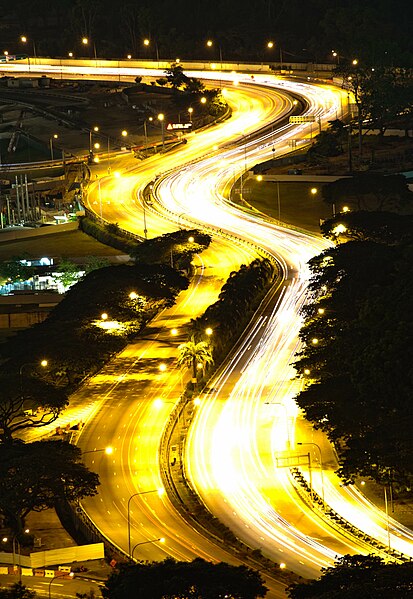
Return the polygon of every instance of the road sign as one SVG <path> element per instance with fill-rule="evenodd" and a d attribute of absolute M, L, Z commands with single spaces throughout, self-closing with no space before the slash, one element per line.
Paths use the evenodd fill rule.
<path fill-rule="evenodd" d="M 315 122 L 316 118 L 314 115 L 301 115 L 297 116 L 290 116 L 289 118 L 289 122 L 290 124 L 294 124 L 310 122 Z"/>
<path fill-rule="evenodd" d="M 186 123 L 169 123 L 166 128 L 168 129 L 166 130 L 186 130 L 191 128 L 192 127 L 192 123 L 190 122 Z"/>

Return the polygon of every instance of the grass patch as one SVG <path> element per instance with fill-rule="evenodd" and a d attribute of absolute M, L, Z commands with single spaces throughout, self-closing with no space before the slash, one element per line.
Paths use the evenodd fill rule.
<path fill-rule="evenodd" d="M 249 179 L 245 185 L 250 190 L 246 197 L 247 202 L 257 209 L 271 217 L 291 225 L 316 233 L 320 233 L 320 220 L 332 217 L 331 208 L 322 201 L 321 196 L 322 184 L 315 184 L 311 182 L 273 182 L 263 181 L 259 182 L 254 179 Z M 317 187 L 317 193 L 313 195 L 310 190 Z M 280 202 L 278 204 L 278 185 Z"/>

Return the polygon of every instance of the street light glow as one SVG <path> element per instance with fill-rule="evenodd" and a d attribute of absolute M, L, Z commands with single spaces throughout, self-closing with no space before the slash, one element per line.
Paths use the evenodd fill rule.
<path fill-rule="evenodd" d="M 101 319 L 103 320 L 107 320 L 108 318 L 108 314 L 106 313 L 102 313 L 101 315 Z"/>
<path fill-rule="evenodd" d="M 163 121 L 164 119 L 165 118 L 163 113 L 159 113 L 157 117 L 159 121 Z"/>
<path fill-rule="evenodd" d="M 86 45 L 90 42 L 89 41 L 87 37 L 83 37 L 82 40 L 82 44 Z"/>
<path fill-rule="evenodd" d="M 126 137 L 128 134 L 127 130 L 122 130 L 121 135 L 124 137 Z"/>
<path fill-rule="evenodd" d="M 208 47 L 212 47 L 213 46 L 213 42 L 212 40 L 208 40 L 206 43 L 206 44 Z"/>
<path fill-rule="evenodd" d="M 22 41 L 20 42 L 26 43 L 27 41 L 27 37 L 23 35 L 22 35 L 20 39 Z"/>
<path fill-rule="evenodd" d="M 267 43 L 267 47 L 270 49 L 273 48 L 274 44 L 272 41 L 270 41 Z"/>
<path fill-rule="evenodd" d="M 200 101 L 203 105 L 204 104 L 208 101 L 207 100 L 204 96 L 202 97 L 201 97 Z"/>
<path fill-rule="evenodd" d="M 143 43 L 145 46 L 149 46 L 150 44 L 150 40 L 146 38 L 147 39 L 144 39 Z"/>
<path fill-rule="evenodd" d="M 311 188 L 310 192 L 312 195 L 316 195 L 318 193 L 318 189 L 316 187 L 312 187 L 314 188 Z"/>
<path fill-rule="evenodd" d="M 167 368 L 167 367 L 165 363 L 161 363 L 158 368 L 160 370 L 158 371 L 165 372 Z"/>
<path fill-rule="evenodd" d="M 45 359 L 43 359 L 40 363 L 42 367 L 47 367 L 48 363 L 49 362 Z"/>
<path fill-rule="evenodd" d="M 209 327 L 205 329 L 205 333 L 209 336 L 211 336 L 213 333 L 213 329 L 210 327 Z"/>

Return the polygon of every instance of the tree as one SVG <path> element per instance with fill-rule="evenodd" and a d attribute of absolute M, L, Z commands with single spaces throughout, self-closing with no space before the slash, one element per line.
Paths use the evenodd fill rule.
<path fill-rule="evenodd" d="M 320 579 L 292 585 L 286 590 L 290 599 L 364 599 L 368 598 L 381 599 L 406 599 L 412 596 L 413 590 L 413 563 L 400 564 L 390 563 L 386 564 L 380 557 L 373 555 L 346 555 L 337 560 L 334 567 L 322 568 L 322 575 Z"/>
<path fill-rule="evenodd" d="M 10 588 L 6 589 L 0 589 L 0 599 L 37 599 L 37 593 L 31 590 L 24 585 L 20 582 L 18 582 L 13 584 Z"/>
<path fill-rule="evenodd" d="M 173 89 L 177 90 L 182 88 L 189 83 L 189 78 L 185 74 L 182 66 L 176 63 L 172 63 L 169 68 L 167 68 L 164 72 L 167 80 Z"/>
<path fill-rule="evenodd" d="M 175 597 L 187 597 L 193 599 L 215 599 L 219 597 L 230 597 L 234 599 L 255 599 L 259 597 L 265 597 L 268 589 L 264 586 L 261 575 L 257 572 L 244 566 L 232 566 L 223 562 L 213 564 L 202 559 L 198 558 L 190 562 L 178 562 L 170 557 L 161 562 L 157 562 L 123 565 L 109 577 L 102 591 L 103 596 L 107 599 L 163 599 Z"/>
<path fill-rule="evenodd" d="M 60 261 L 57 269 L 57 273 L 55 274 L 55 278 L 59 280 L 63 287 L 65 291 L 79 280 L 80 275 L 79 273 L 80 269 L 79 266 L 68 260 L 64 259 Z"/>
<path fill-rule="evenodd" d="M 340 465 L 339 474 L 347 483 L 359 476 L 370 476 L 379 483 L 392 485 L 400 491 L 409 492 L 413 483 L 413 451 L 409 431 L 413 410 L 410 399 L 412 371 L 411 352 L 409 339 L 412 333 L 411 301 L 413 286 L 412 244 L 408 237 L 390 245 L 365 241 L 351 241 L 329 249 L 309 262 L 313 275 L 310 284 L 311 298 L 303 310 L 305 321 L 300 333 L 303 346 L 295 366 L 306 383 L 296 402 L 316 427 L 322 429 L 339 448 Z"/>
<path fill-rule="evenodd" d="M 413 199 L 413 194 L 409 189 L 407 179 L 402 175 L 386 175 L 363 173 L 349 177 L 338 179 L 323 186 L 322 191 L 323 201 L 329 205 L 334 205 L 338 213 L 344 205 L 349 206 L 355 205 L 358 210 L 394 210 L 401 209 L 409 205 Z"/>
<path fill-rule="evenodd" d="M 412 239 L 413 223 L 413 215 L 400 215 L 395 213 L 382 211 L 371 212 L 365 211 L 349 211 L 338 214 L 333 218 L 323 222 L 320 228 L 324 237 L 336 241 L 337 237 L 336 231 L 339 225 L 345 226 L 345 238 L 348 240 L 355 240 L 372 241 L 376 243 L 384 243 L 388 245 L 397 244 L 402 240 L 404 241 L 408 238 Z"/>
<path fill-rule="evenodd" d="M 190 341 L 180 345 L 178 348 L 179 353 L 178 362 L 178 366 L 184 365 L 192 369 L 192 374 L 193 382 L 195 382 L 197 378 L 197 368 L 198 364 L 202 364 L 203 369 L 206 365 L 214 363 L 209 345 L 206 341 L 195 342 L 194 337 L 192 337 Z"/>
<path fill-rule="evenodd" d="M 32 377 L 28 378 L 2 371 L 0 375 L 0 442 L 11 442 L 13 436 L 29 428 L 36 428 L 45 426 L 55 421 L 68 402 L 66 394 L 60 389 L 46 383 L 41 379 Z"/>
<path fill-rule="evenodd" d="M 13 258 L 15 259 L 5 262 L 0 262 L 0 284 L 3 285 L 7 283 L 23 282 L 31 278 L 33 274 L 33 268 L 24 263 L 24 258 Z"/>
<path fill-rule="evenodd" d="M 88 470 L 81 462 L 81 450 L 65 441 L 40 441 L 26 444 L 19 441 L 13 443 L 0 445 L 0 512 L 4 517 L 7 524 L 15 534 L 19 535 L 23 529 L 26 516 L 32 511 L 39 512 L 54 507 L 59 500 L 76 501 L 87 496 L 92 496 L 96 494 L 99 483 L 98 475 Z"/>

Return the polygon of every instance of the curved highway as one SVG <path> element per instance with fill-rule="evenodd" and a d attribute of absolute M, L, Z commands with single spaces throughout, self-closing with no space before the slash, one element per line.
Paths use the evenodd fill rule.
<path fill-rule="evenodd" d="M 136 166 L 131 158 L 120 158 L 111 168 L 122 170 L 121 178 L 105 176 L 102 168 L 89 198 L 95 213 L 141 235 L 144 229 L 142 206 L 134 201 L 147 182 L 157 180 L 154 190 L 156 205 L 146 206 L 145 215 L 149 237 L 177 227 L 171 223 L 208 226 L 217 231 L 216 243 L 201 259 L 222 261 L 223 250 L 230 260 L 230 269 L 256 255 L 260 248 L 278 257 L 284 272 L 285 284 L 273 311 L 264 315 L 245 336 L 236 359 L 232 359 L 213 385 L 215 392 L 202 400 L 189 434 L 186 457 L 187 473 L 194 488 L 211 510 L 249 544 L 305 576 L 316 576 L 321 566 L 331 564 L 336 554 L 372 551 L 367 539 L 351 537 L 329 525 L 319 511 L 299 499 L 288 467 L 298 466 L 308 480 L 308 467 L 312 465 L 312 488 L 335 510 L 368 534 L 408 555 L 412 555 L 412 533 L 371 505 L 355 488 L 343 488 L 334 473 L 335 457 L 326 439 L 314 432 L 298 413 L 293 398 L 299 388 L 291 364 L 297 345 L 297 336 L 300 325 L 299 310 L 304 301 L 308 275 L 306 261 L 325 247 L 325 242 L 302 232 L 284 228 L 272 221 L 242 212 L 228 201 L 226 192 L 231 182 L 255 163 L 288 150 L 290 139 L 308 140 L 319 126 L 343 112 L 343 92 L 332 87 L 280 80 L 265 75 L 257 76 L 255 81 L 274 88 L 254 91 L 249 76 L 228 75 L 227 97 L 234 110 L 233 119 L 201 134 L 189 136 L 187 147 Z M 174 312 L 160 316 L 160 324 L 139 348 L 130 347 L 95 380 L 102 403 L 79 440 L 86 450 L 108 442 L 116 447 L 112 463 L 100 461 L 99 470 L 103 483 L 99 496 L 84 503 L 99 527 L 119 545 L 125 547 L 125 509 L 132 494 L 143 490 L 152 492 L 133 499 L 140 511 L 132 513 L 132 541 L 139 544 L 141 538 L 149 543 L 139 548 L 139 557 L 156 560 L 165 555 L 188 558 L 195 554 L 233 561 L 182 523 L 165 496 L 158 496 L 155 491 L 160 483 L 157 444 L 166 416 L 154 411 L 162 395 L 161 412 L 167 412 L 179 394 L 181 374 L 173 366 L 174 349 L 167 334 L 172 322 L 180 320 Z M 258 139 L 252 134 L 258 125 L 269 124 L 288 112 L 296 95 L 305 97 L 315 123 L 285 126 Z M 198 273 L 187 293 L 176 306 L 184 324 L 195 296 L 198 309 L 198 295 L 209 266 L 198 262 Z M 169 361 L 171 368 L 163 383 L 155 369 L 147 366 L 160 360 Z M 271 585 L 271 596 L 282 596 L 281 586 Z M 246 242 L 244 246 L 231 244 L 231 235 Z M 224 275 L 210 293 L 210 301 L 224 280 Z M 167 539 L 162 548 L 155 540 L 162 536 Z M 228 386 L 229 375 L 237 384 Z M 157 175 L 170 171 L 169 175 L 158 179 Z"/>

